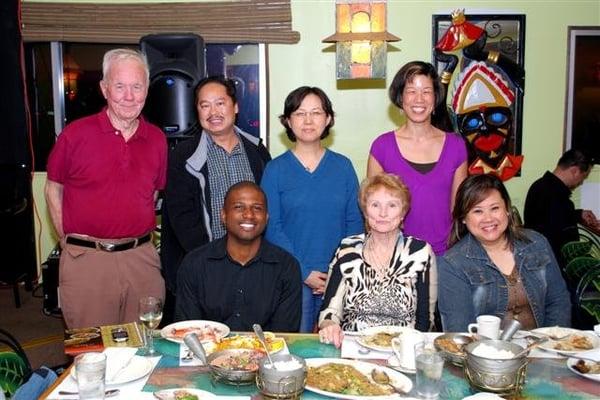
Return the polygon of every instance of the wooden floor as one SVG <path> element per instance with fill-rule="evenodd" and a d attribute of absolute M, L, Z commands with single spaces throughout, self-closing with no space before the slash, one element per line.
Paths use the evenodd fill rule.
<path fill-rule="evenodd" d="M 24 285 L 19 288 L 22 303 L 20 308 L 16 308 L 13 295 L 13 291 L 11 287 L 0 285 L 0 327 L 6 330 L 18 339 L 25 351 L 34 369 L 43 366 L 54 367 L 66 364 L 71 360 L 63 354 L 63 322 L 61 316 L 48 316 L 43 313 L 42 287 L 32 291 L 26 291 Z"/>

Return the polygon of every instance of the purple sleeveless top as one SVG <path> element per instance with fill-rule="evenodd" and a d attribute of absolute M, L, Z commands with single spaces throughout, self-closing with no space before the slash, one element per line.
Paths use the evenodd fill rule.
<path fill-rule="evenodd" d="M 391 173 L 399 176 L 409 189 L 411 197 L 411 207 L 404 221 L 404 232 L 431 244 L 436 255 L 441 255 L 447 250 L 447 242 L 451 227 L 451 212 L 450 208 L 452 184 L 455 172 L 461 164 L 467 160 L 467 153 L 464 141 L 461 136 L 453 133 L 447 133 L 441 154 L 435 166 L 430 172 L 423 174 L 414 169 L 401 154 L 393 131 L 382 134 L 376 138 L 371 147 L 370 153 L 378 162 L 386 173 Z"/>

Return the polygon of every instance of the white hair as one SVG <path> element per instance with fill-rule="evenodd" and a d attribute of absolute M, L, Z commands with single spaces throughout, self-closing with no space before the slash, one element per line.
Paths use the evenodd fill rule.
<path fill-rule="evenodd" d="M 147 84 L 149 81 L 149 68 L 146 56 L 139 51 L 131 49 L 125 48 L 118 48 L 107 51 L 104 55 L 102 66 L 103 80 L 106 80 L 108 75 L 109 70 L 113 63 L 124 60 L 133 59 L 139 62 L 142 66 L 145 72 L 146 80 Z"/>

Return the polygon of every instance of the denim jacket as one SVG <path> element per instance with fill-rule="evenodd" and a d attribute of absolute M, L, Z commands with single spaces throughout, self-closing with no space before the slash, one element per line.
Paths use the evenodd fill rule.
<path fill-rule="evenodd" d="M 493 263 L 478 240 L 469 233 L 438 259 L 438 269 L 439 289 L 438 304 L 441 315 L 444 332 L 465 332 L 469 323 L 473 323 L 478 315 L 495 315 L 502 318 L 507 310 L 509 293 L 506 279 Z M 571 308 L 570 297 L 551 248 L 545 238 L 535 231 L 523 230 L 530 242 L 515 240 L 513 251 L 516 265 L 522 279 L 532 312 L 538 327 L 558 325 L 563 326 L 571 326 Z"/>

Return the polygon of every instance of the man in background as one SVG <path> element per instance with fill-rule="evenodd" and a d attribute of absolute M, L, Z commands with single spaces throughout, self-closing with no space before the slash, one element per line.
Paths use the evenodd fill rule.
<path fill-rule="evenodd" d="M 172 317 L 177 273 L 179 265 L 186 254 L 196 248 L 225 235 L 226 231 L 220 217 L 226 191 L 234 184 L 243 181 L 260 182 L 265 165 L 271 158 L 260 139 L 241 130 L 235 124 L 238 108 L 234 81 L 220 77 L 210 77 L 201 81 L 196 89 L 196 104 L 198 119 L 203 130 L 201 134 L 178 144 L 169 156 L 168 169 L 168 177 L 163 206 L 161 244 L 161 259 L 168 292 L 164 318 L 167 324 Z"/>
<path fill-rule="evenodd" d="M 97 114 L 77 120 L 65 127 L 49 156 L 45 192 L 50 214 L 62 247 L 59 271 L 60 303 L 66 324 L 70 328 L 117 324 L 137 320 L 139 298 L 146 296 L 164 297 L 164 282 L 160 272 L 159 256 L 151 241 L 151 235 L 156 226 L 155 203 L 158 191 L 164 187 L 166 179 L 167 147 L 166 138 L 160 129 L 144 120 L 140 115 L 148 92 L 149 74 L 147 61 L 141 53 L 128 49 L 115 49 L 107 52 L 103 60 L 103 78 L 99 85 L 108 105 Z"/>
<path fill-rule="evenodd" d="M 235 331 L 251 331 L 253 323 L 259 323 L 264 329 L 283 332 L 297 332 L 300 326 L 302 293 L 302 283 L 299 264 L 292 255 L 262 238 L 268 218 L 266 198 L 261 188 L 253 182 L 243 181 L 232 186 L 227 193 L 221 213 L 221 219 L 226 229 L 227 235 L 187 254 L 179 268 L 176 304 L 176 320 L 195 320 L 204 319 L 222 322 Z"/>
<path fill-rule="evenodd" d="M 592 160 L 579 150 L 571 149 L 564 153 L 559 160 L 557 165 L 553 172 L 548 171 L 540 178 L 532 184 L 528 191 L 524 209 L 524 223 L 525 227 L 535 230 L 543 234 L 549 241 L 560 265 L 564 267 L 564 263 L 561 254 L 561 249 L 563 245 L 571 241 L 579 241 L 577 224 L 580 223 L 596 232 L 600 232 L 600 223 L 592 211 L 576 209 L 570 197 L 573 190 L 582 184 L 589 174 L 593 166 Z"/>

